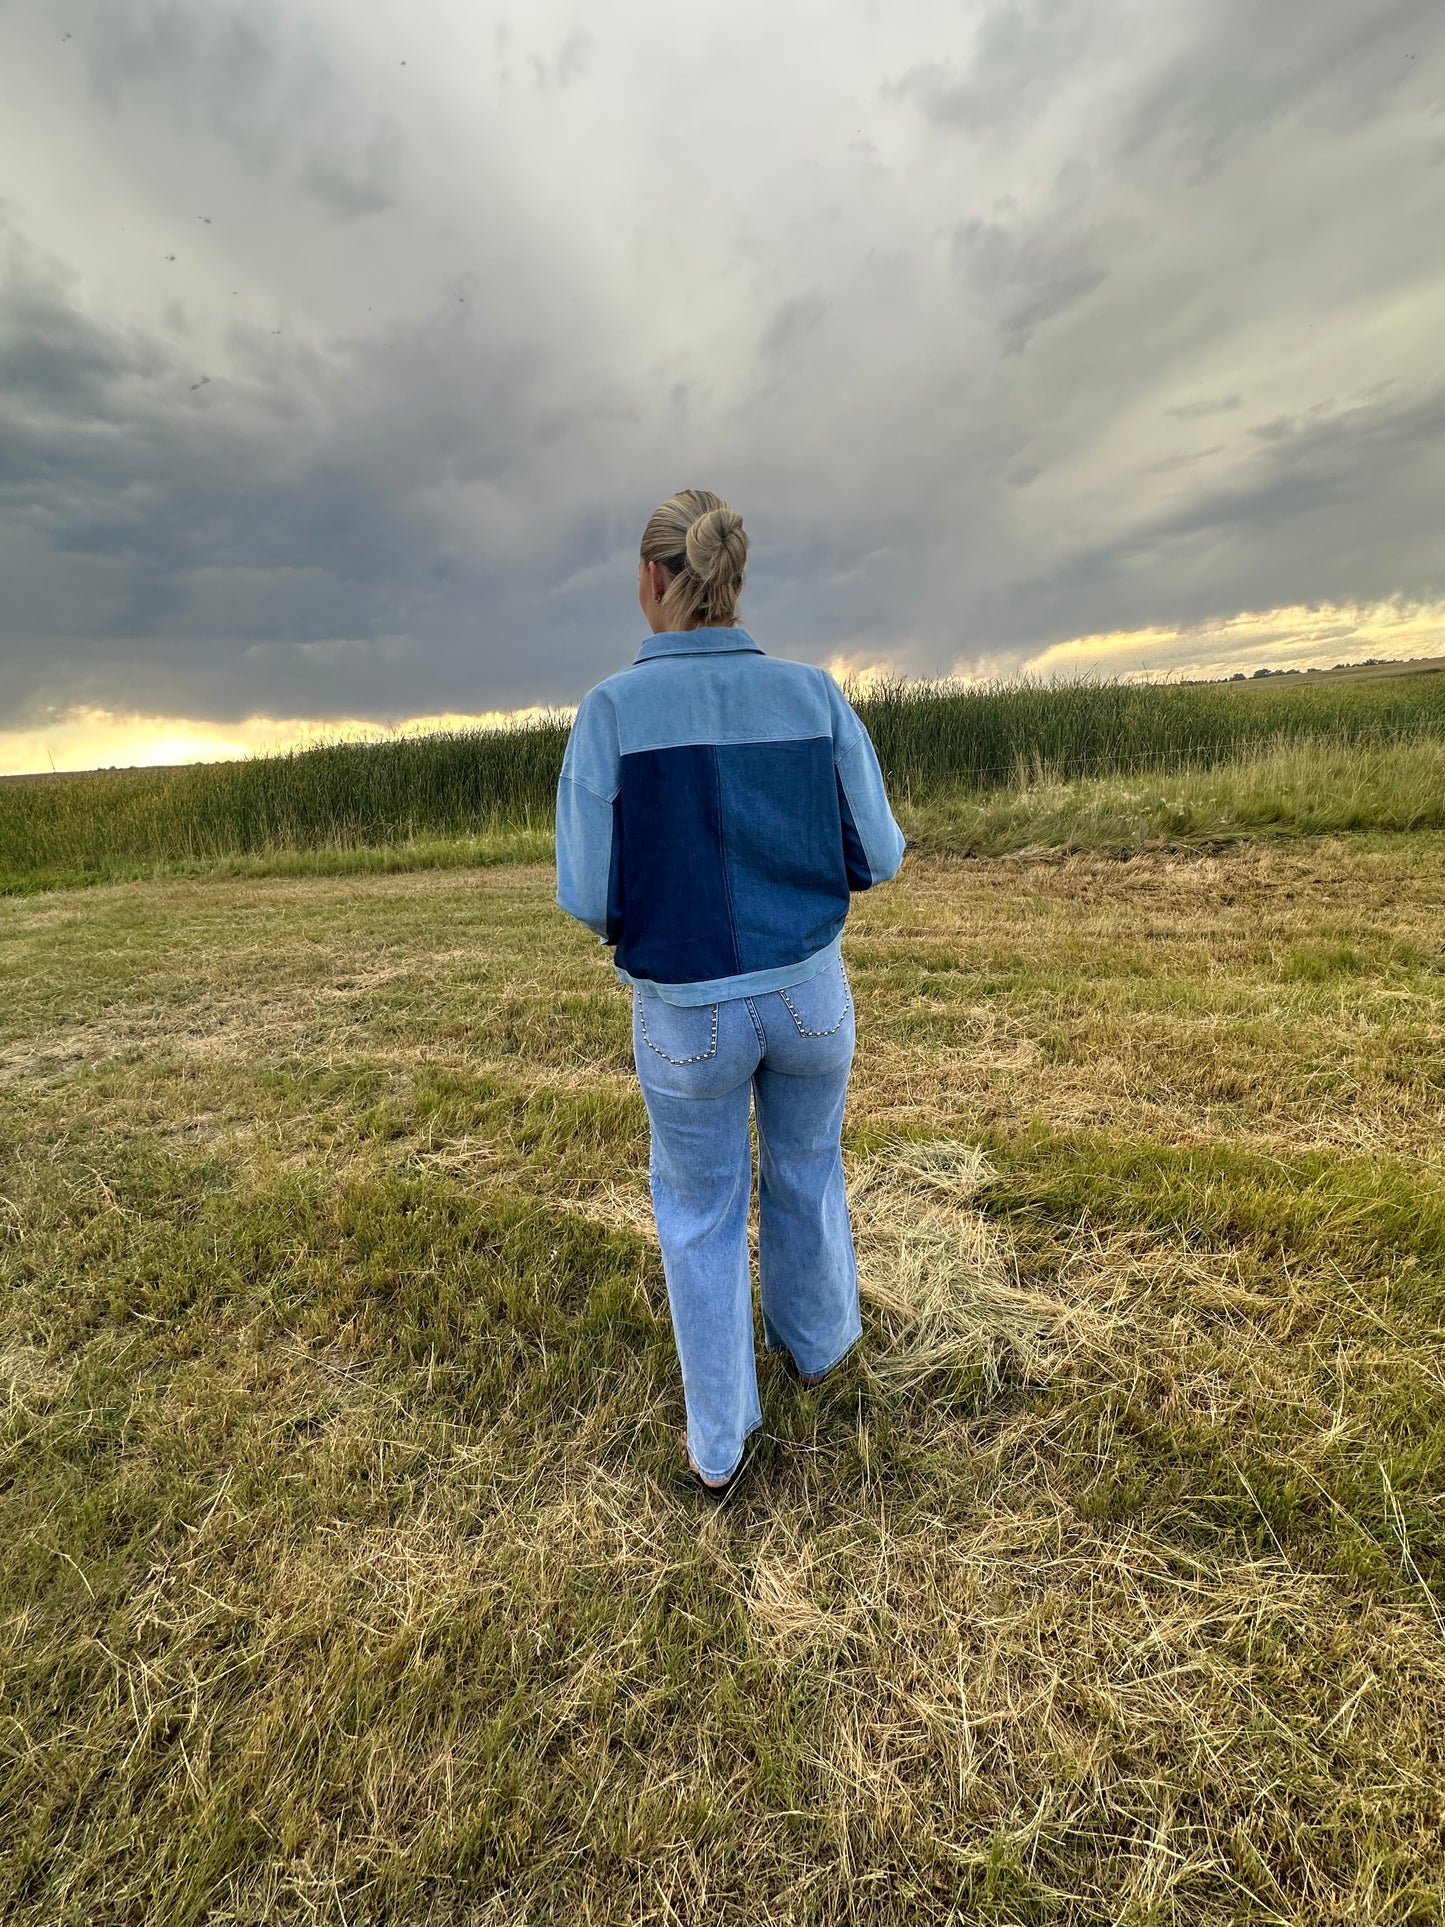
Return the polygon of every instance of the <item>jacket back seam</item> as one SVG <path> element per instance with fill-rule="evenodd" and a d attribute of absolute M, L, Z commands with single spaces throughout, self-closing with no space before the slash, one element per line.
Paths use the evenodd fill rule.
<path fill-rule="evenodd" d="M 742 968 L 731 876 L 728 857 L 724 805 L 720 765 L 716 746 L 710 746 L 718 815 L 718 833 L 721 864 L 729 921 L 735 972 L 741 974 Z"/>

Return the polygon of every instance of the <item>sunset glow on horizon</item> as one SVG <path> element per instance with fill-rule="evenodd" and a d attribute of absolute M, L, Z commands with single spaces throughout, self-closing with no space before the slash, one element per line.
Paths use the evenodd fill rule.
<path fill-rule="evenodd" d="M 965 686 L 1020 677 L 1222 680 L 1260 668 L 1326 669 L 1342 663 L 1445 659 L 1445 601 L 1407 603 L 1396 601 L 1366 607 L 1347 605 L 1248 612 L 1195 628 L 1158 628 L 1070 638 L 1026 657 L 978 655 L 959 658 L 946 677 Z M 37 716 L 28 727 L 0 731 L 0 775 L 75 772 L 116 767 L 165 767 L 290 751 L 329 741 L 379 741 L 393 737 L 512 726 L 572 714 L 571 707 L 534 704 L 511 709 L 430 714 L 399 718 L 245 716 L 229 722 L 77 706 Z M 894 659 L 840 653 L 825 664 L 835 676 L 864 692 L 872 682 L 913 674 L 904 652 Z"/>

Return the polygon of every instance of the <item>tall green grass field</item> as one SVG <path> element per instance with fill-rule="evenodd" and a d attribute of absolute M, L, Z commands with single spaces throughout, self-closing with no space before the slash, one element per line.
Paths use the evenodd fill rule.
<path fill-rule="evenodd" d="M 561 714 L 524 726 L 316 746 L 242 761 L 163 770 L 111 771 L 0 784 L 0 894 L 172 870 L 288 866 L 374 869 L 546 858 L 569 721 Z M 951 803 L 1046 784 L 1206 771 L 1293 747 L 1377 752 L 1445 739 L 1445 671 L 1367 681 L 1288 686 L 1022 682 L 966 689 L 939 683 L 895 681 L 854 693 L 897 806 L 934 818 Z"/>

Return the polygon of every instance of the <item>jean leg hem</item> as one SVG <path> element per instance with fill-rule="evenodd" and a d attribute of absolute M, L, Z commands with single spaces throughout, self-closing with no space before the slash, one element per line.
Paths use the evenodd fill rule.
<path fill-rule="evenodd" d="M 752 1435 L 761 1428 L 762 1421 L 760 1416 L 745 1429 L 739 1452 L 731 1467 L 722 1472 L 716 1472 L 698 1464 L 697 1468 L 702 1477 L 709 1482 L 719 1484 L 731 1477 L 741 1464 L 748 1442 Z"/>
<path fill-rule="evenodd" d="M 861 1321 L 858 1328 L 837 1353 L 827 1363 L 816 1367 L 804 1365 L 794 1354 L 794 1362 L 800 1372 L 811 1378 L 820 1377 L 832 1371 L 850 1352 L 862 1337 Z"/>

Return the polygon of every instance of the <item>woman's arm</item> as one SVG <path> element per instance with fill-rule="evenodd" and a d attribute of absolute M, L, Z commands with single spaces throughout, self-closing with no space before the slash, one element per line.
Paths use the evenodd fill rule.
<path fill-rule="evenodd" d="M 897 873 L 907 844 L 891 811 L 877 754 L 866 729 L 835 680 L 825 670 L 833 721 L 834 759 L 848 879 L 852 890 L 862 890 L 892 879 Z"/>
<path fill-rule="evenodd" d="M 614 817 L 613 801 L 620 786 L 620 763 L 615 714 L 609 701 L 597 700 L 595 691 L 584 698 L 570 732 L 557 792 L 556 823 L 557 904 L 605 941 L 616 941 L 617 931 L 609 931 L 609 895 L 613 855 Z"/>

